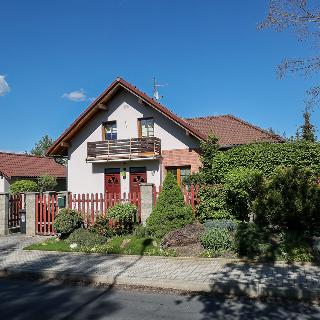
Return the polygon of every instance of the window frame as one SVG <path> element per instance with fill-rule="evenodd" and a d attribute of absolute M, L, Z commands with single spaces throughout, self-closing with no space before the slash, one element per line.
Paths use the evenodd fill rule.
<path fill-rule="evenodd" d="M 189 171 L 189 177 L 191 174 L 191 165 L 184 165 L 182 166 L 166 166 L 166 172 L 170 172 L 172 170 L 176 170 L 176 174 L 173 173 L 177 180 L 178 185 L 181 186 L 183 181 L 182 182 L 181 175 L 181 170 L 185 170 L 188 169 Z M 186 178 L 186 175 L 185 176 Z"/>
<path fill-rule="evenodd" d="M 105 121 L 107 122 L 103 122 L 102 127 L 102 137 L 103 141 L 112 140 L 117 140 L 118 138 L 117 121 Z M 111 133 L 111 138 L 114 134 L 116 138 L 108 139 L 107 138 L 108 131 L 106 126 L 114 124 L 115 124 L 115 128 L 116 130 L 114 133 L 111 129 L 110 135 Z"/>
<path fill-rule="evenodd" d="M 147 137 L 153 138 L 155 136 L 154 123 L 155 125 L 154 117 L 142 117 L 144 118 L 139 118 L 138 121 L 138 137 L 141 138 L 149 138 Z M 150 135 L 145 136 L 143 135 L 142 134 L 142 122 L 146 120 L 152 120 L 153 122 L 153 127 L 152 125 L 153 132 L 152 136 Z M 148 133 L 149 134 L 149 130 Z"/>

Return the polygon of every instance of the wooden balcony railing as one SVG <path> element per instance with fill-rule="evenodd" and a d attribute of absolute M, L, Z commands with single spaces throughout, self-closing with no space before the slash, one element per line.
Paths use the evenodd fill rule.
<path fill-rule="evenodd" d="M 126 160 L 144 158 L 155 158 L 160 157 L 161 153 L 161 141 L 159 138 L 151 137 L 147 137 L 145 138 L 136 138 L 115 140 L 111 140 L 92 142 L 87 142 L 87 161 L 92 161 L 105 160 L 109 161 L 120 160 Z"/>

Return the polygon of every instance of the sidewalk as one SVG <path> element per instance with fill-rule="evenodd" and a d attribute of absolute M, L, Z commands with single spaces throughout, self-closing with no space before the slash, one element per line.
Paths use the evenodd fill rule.
<path fill-rule="evenodd" d="M 198 292 L 221 293 L 231 295 L 246 295 L 252 297 L 263 297 L 268 296 L 312 300 L 320 299 L 320 267 L 309 264 L 299 264 L 289 265 L 284 263 L 268 264 L 250 264 L 235 260 L 216 259 L 180 258 L 150 257 L 109 255 L 74 253 L 62 253 L 38 251 L 26 251 L 21 249 L 29 244 L 43 240 L 43 237 L 28 237 L 21 235 L 13 235 L 5 237 L 0 237 L 0 274 L 4 276 L 10 274 L 29 274 L 43 278 L 50 278 L 74 280 L 81 280 L 96 283 L 140 286 Z"/>

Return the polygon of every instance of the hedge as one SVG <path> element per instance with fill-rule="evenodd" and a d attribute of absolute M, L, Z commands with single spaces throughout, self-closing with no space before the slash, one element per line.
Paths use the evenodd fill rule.
<path fill-rule="evenodd" d="M 314 174 L 320 175 L 320 143 L 305 142 L 299 141 L 301 142 L 289 142 L 276 144 L 272 143 L 259 143 L 235 147 L 226 151 L 218 151 L 212 159 L 212 170 L 210 170 L 210 179 L 212 183 L 224 183 L 226 175 L 232 170 L 239 168 L 247 168 L 260 170 L 267 177 L 271 175 L 278 166 L 285 166 L 287 167 L 294 166 L 300 169 L 308 167 L 312 170 Z"/>

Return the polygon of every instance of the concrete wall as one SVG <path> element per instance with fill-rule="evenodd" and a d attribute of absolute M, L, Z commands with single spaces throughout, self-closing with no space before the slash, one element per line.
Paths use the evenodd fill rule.
<path fill-rule="evenodd" d="M 139 104 L 138 98 L 134 95 L 124 90 L 116 95 L 108 104 L 108 110 L 99 113 L 83 128 L 71 142 L 71 146 L 68 151 L 69 160 L 68 163 L 68 190 L 74 193 L 93 192 L 104 192 L 104 168 L 127 168 L 127 178 L 122 180 L 122 192 L 127 192 L 129 187 L 129 167 L 137 166 L 135 167 L 146 166 L 148 183 L 155 183 L 158 187 L 162 181 L 160 160 L 115 162 L 102 164 L 96 164 L 86 163 L 87 147 L 87 142 L 102 141 L 102 123 L 108 121 L 117 121 L 118 139 L 138 138 L 138 124 L 137 119 L 144 117 L 153 117 L 155 122 L 154 129 L 155 136 L 161 139 L 161 146 L 163 150 L 199 148 L 199 141 L 191 136 L 186 135 L 186 131 L 149 106 Z"/>

